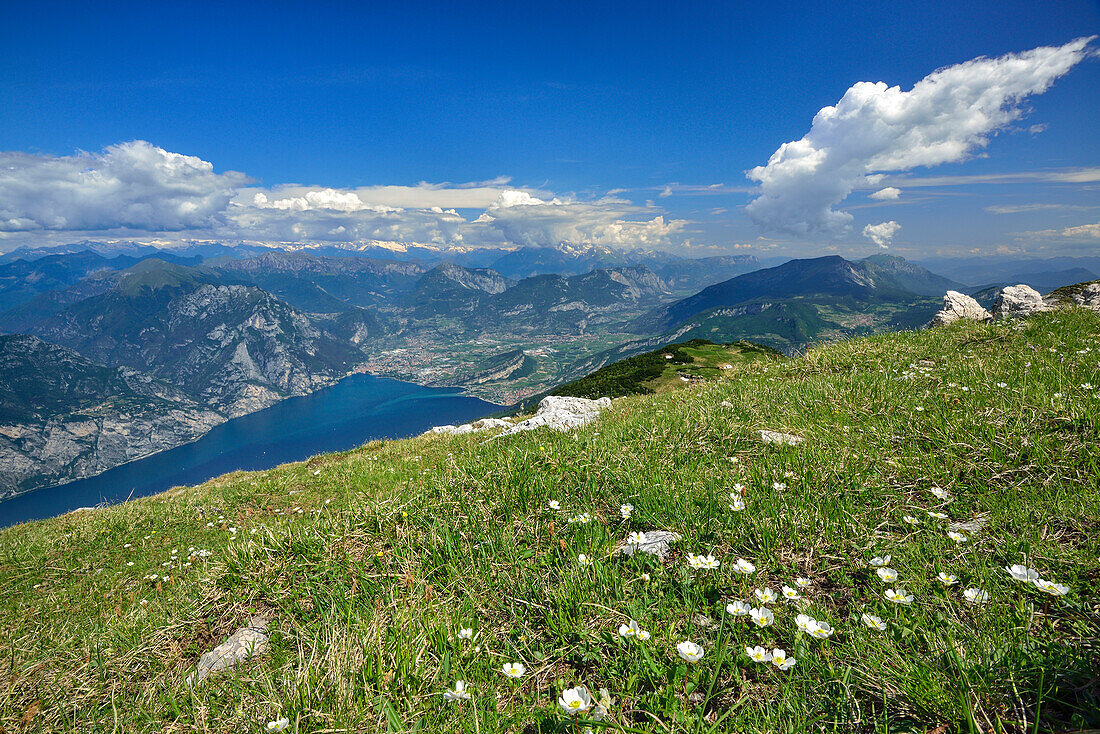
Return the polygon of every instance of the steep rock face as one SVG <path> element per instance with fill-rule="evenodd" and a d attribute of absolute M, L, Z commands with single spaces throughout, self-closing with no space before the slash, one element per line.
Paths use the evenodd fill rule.
<path fill-rule="evenodd" d="M 933 317 L 928 326 L 942 326 L 962 319 L 987 320 L 991 318 L 991 314 L 974 299 L 957 291 L 950 290 L 945 294 L 943 306 Z"/>
<path fill-rule="evenodd" d="M 1039 292 L 1024 284 L 1005 287 L 997 294 L 992 311 L 994 319 L 1003 319 L 1029 316 L 1047 309 Z"/>
<path fill-rule="evenodd" d="M 267 406 L 286 396 L 303 394 L 342 377 L 356 358 L 354 345 L 320 330 L 307 316 L 266 292 L 253 286 L 222 284 L 214 271 L 170 265 L 156 260 L 146 261 L 124 273 L 108 291 L 77 302 L 25 325 L 29 333 L 75 350 L 95 362 L 146 372 L 171 383 L 230 417 L 241 415 Z"/>
<path fill-rule="evenodd" d="M 226 419 L 224 415 L 203 406 L 172 386 L 142 373 L 100 366 L 65 348 L 49 344 L 29 335 L 0 336 L 0 467 L 0 498 L 36 488 L 94 475 L 119 464 L 196 439 Z"/>

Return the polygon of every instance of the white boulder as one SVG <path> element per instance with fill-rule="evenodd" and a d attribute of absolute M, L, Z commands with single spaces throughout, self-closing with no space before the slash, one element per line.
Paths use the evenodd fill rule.
<path fill-rule="evenodd" d="M 1025 317 L 1042 311 L 1049 310 L 1040 293 L 1025 284 L 1005 287 L 997 294 L 993 309 L 993 318 L 999 320 L 1017 317 Z"/>
<path fill-rule="evenodd" d="M 987 320 L 991 318 L 991 314 L 972 297 L 956 291 L 947 291 L 944 297 L 944 303 L 940 310 L 932 318 L 929 327 L 945 325 L 962 319 Z"/>

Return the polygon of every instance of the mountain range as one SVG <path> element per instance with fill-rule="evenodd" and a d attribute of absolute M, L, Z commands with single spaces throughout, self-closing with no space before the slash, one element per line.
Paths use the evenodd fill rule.
<path fill-rule="evenodd" d="M 580 377 L 621 358 L 692 338 L 728 343 L 746 339 L 792 354 L 815 342 L 913 326 L 927 321 L 945 290 L 964 287 L 899 257 L 880 255 L 854 262 L 835 256 L 788 262 L 760 270 L 754 258 L 726 256 L 693 260 L 644 252 L 614 253 L 596 247 L 556 251 L 532 248 L 493 252 L 456 252 L 467 264 L 442 259 L 377 257 L 379 250 L 235 248 L 206 244 L 167 252 L 140 246 L 41 254 L 0 262 L 0 332 L 25 335 L 7 343 L 9 357 L 0 367 L 0 381 L 29 386 L 27 373 L 47 369 L 60 381 L 49 388 L 64 397 L 56 408 L 6 415 L 2 430 L 22 438 L 4 449 L 44 483 L 83 475 L 170 444 L 167 432 L 189 441 L 216 423 L 331 384 L 353 371 L 365 371 L 435 385 L 458 385 L 500 403 L 512 403 Z M 147 439 L 134 441 L 130 453 L 84 446 L 80 462 L 57 441 L 27 438 L 84 430 L 90 405 L 76 385 L 94 384 L 102 406 L 131 405 L 126 415 L 141 415 Z M 15 357 L 29 349 L 45 368 Z M 99 431 L 119 431 L 101 412 Z"/>

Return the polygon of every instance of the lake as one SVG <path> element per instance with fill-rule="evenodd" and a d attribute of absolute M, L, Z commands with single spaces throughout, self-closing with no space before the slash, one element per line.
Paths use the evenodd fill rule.
<path fill-rule="evenodd" d="M 500 410 L 504 407 L 475 398 L 451 388 L 428 388 L 401 381 L 367 375 L 352 375 L 332 386 L 306 396 L 287 399 L 267 409 L 226 422 L 194 442 L 116 467 L 97 476 L 37 490 L 0 502 L 0 527 L 63 514 L 74 509 L 154 494 L 176 486 L 192 486 L 233 470 L 266 470 L 283 463 L 302 460 L 317 454 L 350 449 L 374 439 L 414 436 L 436 425 L 465 423 Z"/>

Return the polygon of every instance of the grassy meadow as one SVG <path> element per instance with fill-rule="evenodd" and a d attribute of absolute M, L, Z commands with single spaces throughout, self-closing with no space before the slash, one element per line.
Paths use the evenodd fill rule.
<path fill-rule="evenodd" d="M 282 718 L 288 732 L 936 732 L 1055 732 L 1100 728 L 1100 314 L 1069 309 L 1002 324 L 959 323 L 939 330 L 872 336 L 815 349 L 800 359 L 751 361 L 674 391 L 617 399 L 597 422 L 572 433 L 533 432 L 486 442 L 484 434 L 380 442 L 263 472 L 237 473 L 149 498 L 0 531 L 0 725 L 4 732 L 261 732 Z M 184 683 L 198 658 L 256 614 L 272 620 L 271 652 L 193 688 Z M 628 534 L 661 529 L 681 534 L 665 562 L 616 552 Z M 578 685 L 605 704 L 568 713 L 558 699 Z M 796 447 L 761 444 L 757 429 L 786 431 L 806 438 Z M 1037 571 L 1049 591 L 1006 572 L 1014 564 Z M 463 680 L 468 698 L 443 695 Z M 508 678 L 503 666 L 519 662 L 523 672 Z"/>

